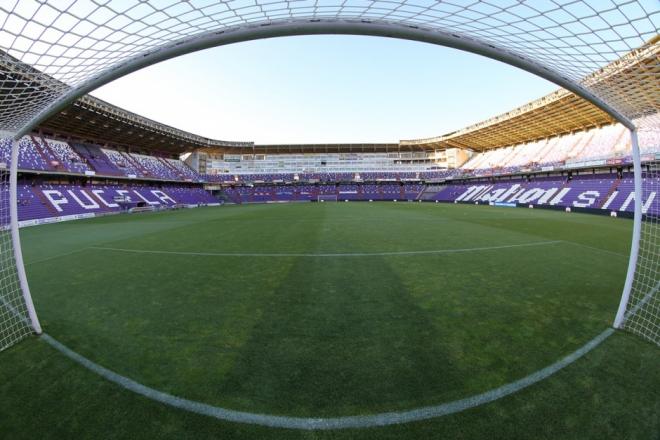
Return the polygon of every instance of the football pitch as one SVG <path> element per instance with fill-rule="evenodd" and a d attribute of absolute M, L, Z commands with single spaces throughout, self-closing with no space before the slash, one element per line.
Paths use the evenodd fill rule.
<path fill-rule="evenodd" d="M 534 375 L 584 347 L 612 326 L 626 275 L 632 220 L 535 209 L 496 208 L 487 206 L 383 202 L 379 203 L 311 203 L 214 207 L 136 215 L 123 215 L 27 228 L 21 231 L 27 275 L 44 331 L 72 351 L 120 377 L 161 393 L 212 407 L 260 415 L 318 419 L 402 413 L 479 396 Z M 33 337 L 0 354 L 0 425 L 7 438 L 275 438 L 287 439 L 350 438 L 548 438 L 656 438 L 660 432 L 660 349 L 628 333 L 617 331 L 591 350 L 539 381 L 491 402 L 482 402 L 452 414 L 385 426 L 314 431 L 272 427 L 216 419 L 139 395 L 87 369 L 41 339 Z"/>

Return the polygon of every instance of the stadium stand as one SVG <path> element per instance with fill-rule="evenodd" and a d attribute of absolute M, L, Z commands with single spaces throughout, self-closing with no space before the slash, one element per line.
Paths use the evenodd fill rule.
<path fill-rule="evenodd" d="M 338 200 L 360 201 L 373 200 L 420 200 L 427 201 L 484 203 L 498 202 L 543 205 L 578 208 L 604 209 L 611 211 L 632 212 L 634 208 L 632 176 L 626 175 L 620 179 L 615 173 L 584 175 L 539 177 L 532 179 L 512 179 L 504 181 L 476 180 L 442 186 L 429 186 L 422 184 L 351 184 L 329 185 L 325 184 L 280 186 L 275 185 L 230 187 L 223 190 L 230 200 L 236 203 L 257 203 L 302 200 L 314 201 L 320 195 L 337 195 Z M 658 213 L 658 197 L 654 191 L 647 191 L 644 196 L 646 213 Z M 653 185 L 646 177 L 644 183 L 649 188 Z"/>
<path fill-rule="evenodd" d="M 71 143 L 71 145 L 80 156 L 85 159 L 88 164 L 96 174 L 100 175 L 115 176 L 122 175 L 122 173 L 103 152 L 100 147 L 95 145 L 78 143 Z"/>
<path fill-rule="evenodd" d="M 627 174 L 621 178 L 615 174 L 593 174 L 591 175 L 580 175 L 570 178 L 554 177 L 538 178 L 530 180 L 522 179 L 507 180 L 502 182 L 482 181 L 477 180 L 465 183 L 453 184 L 438 188 L 436 193 L 428 199 L 445 202 L 496 203 L 512 203 L 555 206 L 560 207 L 601 209 L 609 211 L 634 212 L 634 187 L 631 175 Z M 658 195 L 652 188 L 657 188 L 658 178 L 645 175 L 643 179 L 644 195 L 643 213 L 660 215 L 660 207 Z"/>
<path fill-rule="evenodd" d="M 49 162 L 49 158 L 40 153 L 35 144 L 29 137 L 22 137 L 19 142 L 19 161 L 18 159 L 19 168 L 40 171 L 53 170 L 54 168 Z M 0 157 L 2 161 L 8 165 L 11 163 L 11 146 L 12 144 L 10 139 L 3 139 L 0 142 Z"/>
<path fill-rule="evenodd" d="M 66 171 L 74 173 L 79 173 L 83 174 L 87 171 L 91 170 L 90 168 L 74 149 L 65 142 L 41 139 L 34 142 L 37 146 L 46 152 L 49 152 L 51 157 L 54 156 L 59 163 L 63 166 Z"/>
<path fill-rule="evenodd" d="M 299 155 L 277 155 L 281 172 L 254 173 L 249 171 L 256 167 L 236 168 L 245 164 L 240 161 L 232 162 L 220 162 L 220 167 L 234 170 L 230 172 L 200 174 L 181 160 L 168 157 L 121 151 L 106 146 L 102 147 L 88 143 L 68 142 L 37 136 L 25 136 L 20 141 L 19 167 L 23 170 L 62 172 L 77 174 L 94 174 L 102 176 L 121 176 L 154 180 L 200 182 L 232 184 L 316 182 L 323 183 L 409 181 L 439 181 L 455 177 L 480 177 L 546 171 L 551 167 L 557 169 L 571 169 L 583 164 L 590 166 L 603 166 L 614 160 L 619 164 L 631 164 L 631 145 L 625 129 L 616 123 L 601 127 L 506 147 L 487 150 L 473 155 L 464 163 L 453 169 L 435 170 L 421 169 L 435 166 L 435 164 L 412 162 L 406 164 L 398 163 L 400 155 L 392 155 L 389 165 L 378 171 L 370 171 L 376 166 L 384 166 L 388 156 L 381 153 L 354 153 L 350 155 L 351 163 L 347 168 L 354 168 L 356 160 L 363 165 L 363 169 L 350 172 L 300 172 Z M 656 130 L 642 130 L 640 134 L 643 155 L 660 154 L 660 133 Z M 7 138 L 0 140 L 0 161 L 10 164 L 11 141 Z M 331 154 L 327 153 L 312 159 L 317 161 L 331 157 L 342 158 L 342 153 Z M 397 169 L 391 172 L 388 167 Z M 411 171 L 402 171 L 407 167 Z"/>
<path fill-rule="evenodd" d="M 203 181 L 202 177 L 188 166 L 184 163 L 182 161 L 169 158 L 160 158 L 166 165 L 173 169 L 178 176 L 184 180 L 193 181 L 200 182 L 198 181 Z"/>
<path fill-rule="evenodd" d="M 133 183 L 129 185 L 111 184 L 95 184 L 91 185 L 39 183 L 21 181 L 18 188 L 19 221 L 40 219 L 88 214 L 97 214 L 119 212 L 132 207 L 145 206 L 151 206 L 160 208 L 181 205 L 198 205 L 217 204 L 218 200 L 202 188 L 185 186 L 172 184 L 160 186 L 144 185 Z"/>
<path fill-rule="evenodd" d="M 411 200 L 482 203 L 497 201 L 632 212 L 631 143 L 627 130 L 602 111 L 564 89 L 558 91 L 503 114 L 436 138 L 402 141 L 397 144 L 255 145 L 251 142 L 229 142 L 205 138 L 157 123 L 87 95 L 43 123 L 37 130 L 19 140 L 20 198 L 20 219 L 32 219 L 117 211 L 116 207 L 103 203 L 98 194 L 115 195 L 127 187 L 136 203 L 157 202 L 164 207 L 171 202 L 154 198 L 154 191 L 162 191 L 177 204 L 217 203 L 218 198 L 235 203 L 263 203 L 293 201 L 316 201 L 320 197 L 341 200 Z M 650 163 L 660 157 L 660 132 L 650 120 L 658 116 L 650 114 L 637 118 L 642 160 Z M 0 167 L 10 165 L 11 141 L 4 136 L 0 140 Z M 628 67 L 643 70 L 658 52 L 650 49 Z M 657 212 L 656 194 L 648 190 L 643 201 L 647 212 Z M 539 113 L 545 114 L 546 126 L 534 125 Z M 185 162 L 176 157 L 188 152 Z M 34 179 L 29 173 L 43 175 Z"/>
<path fill-rule="evenodd" d="M 475 153 L 454 169 L 425 169 L 437 165 L 423 161 L 401 161 L 402 153 L 359 152 L 348 155 L 341 153 L 326 153 L 306 156 L 308 161 L 331 163 L 337 171 L 300 171 L 300 154 L 262 155 L 265 164 L 276 156 L 281 172 L 255 172 L 255 155 L 247 156 L 250 166 L 243 168 L 242 158 L 220 163 L 219 167 L 232 172 L 200 174 L 181 160 L 161 155 L 121 151 L 110 146 L 48 138 L 38 134 L 22 137 L 19 142 L 19 167 L 24 173 L 35 172 L 57 175 L 105 176 L 116 179 L 132 179 L 129 184 L 117 180 L 82 184 L 78 182 L 62 183 L 62 177 L 49 184 L 47 178 L 32 179 L 25 173 L 19 187 L 19 217 L 20 221 L 117 212 L 136 206 L 166 207 L 180 204 L 193 205 L 218 203 L 218 197 L 230 203 L 263 203 L 326 200 L 353 201 L 412 200 L 471 203 L 513 203 L 602 210 L 631 213 L 634 209 L 633 182 L 629 173 L 631 148 L 625 129 L 619 125 L 608 125 Z M 660 152 L 660 132 L 653 130 L 640 131 L 644 156 L 653 159 Z M 644 209 L 645 213 L 658 214 L 658 198 L 653 190 L 644 193 Z M 0 161 L 10 164 L 11 140 L 3 137 L 0 141 Z M 203 185 L 219 184 L 214 196 Z M 123 194 L 129 199 L 119 204 L 113 200 Z M 351 170 L 341 171 L 342 162 Z"/>
<path fill-rule="evenodd" d="M 19 168 L 23 170 L 63 172 L 84 175 L 90 172 L 94 174 L 106 176 L 131 176 L 170 181 L 202 181 L 201 176 L 180 160 L 136 153 L 128 153 L 84 143 L 72 143 L 33 136 L 25 136 L 19 140 Z M 9 166 L 11 157 L 11 139 L 3 137 L 0 141 L 0 160 Z"/>
<path fill-rule="evenodd" d="M 141 177 L 145 177 L 145 176 L 132 161 L 130 161 L 126 155 L 118 151 L 105 148 L 100 149 L 108 158 L 112 162 L 113 166 L 120 170 L 120 171 L 127 176 Z"/>
<path fill-rule="evenodd" d="M 145 174 L 151 177 L 164 180 L 181 180 L 181 175 L 158 158 L 156 157 L 133 153 L 127 153 L 130 159 L 132 159 L 134 163 L 137 162 L 139 168 L 147 172 Z"/>

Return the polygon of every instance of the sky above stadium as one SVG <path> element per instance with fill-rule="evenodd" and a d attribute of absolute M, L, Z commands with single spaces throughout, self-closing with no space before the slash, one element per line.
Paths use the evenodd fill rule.
<path fill-rule="evenodd" d="M 349 143 L 390 142 L 441 135 L 506 111 L 556 90 L 557 86 L 536 76 L 496 61 L 452 49 L 422 43 L 372 37 L 336 36 L 307 36 L 279 38 L 242 43 L 197 52 L 152 66 L 115 81 L 91 93 L 113 104 L 163 123 L 207 137 L 224 140 L 253 141 L 258 144 L 306 143 Z"/>

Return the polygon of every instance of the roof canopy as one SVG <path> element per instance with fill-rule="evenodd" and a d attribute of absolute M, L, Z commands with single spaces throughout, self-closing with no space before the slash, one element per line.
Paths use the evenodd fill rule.
<path fill-rule="evenodd" d="M 210 139 L 168 126 L 120 108 L 94 97 L 88 95 L 77 100 L 74 104 L 59 112 L 42 123 L 39 128 L 45 132 L 82 139 L 92 140 L 97 143 L 119 145 L 144 150 L 152 150 L 179 154 L 194 149 L 211 146 L 220 148 L 233 147 L 251 147 L 253 142 L 236 142 Z"/>
<path fill-rule="evenodd" d="M 460 147 L 483 150 L 523 143 L 614 123 L 614 118 L 596 106 L 572 93 L 562 89 L 510 111 L 446 135 L 433 138 L 401 141 L 401 145 L 418 145 L 436 148 Z M 637 116 L 646 116 L 657 113 L 659 106 L 660 74 L 660 37 L 656 36 L 645 45 L 589 76 L 585 81 L 596 87 L 611 89 L 619 88 L 629 96 L 628 100 L 633 106 L 642 103 L 649 109 L 647 114 Z M 632 82 L 626 81 L 631 77 L 637 78 Z"/>

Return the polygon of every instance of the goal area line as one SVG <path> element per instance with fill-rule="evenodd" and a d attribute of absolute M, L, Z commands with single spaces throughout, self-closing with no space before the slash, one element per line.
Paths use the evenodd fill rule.
<path fill-rule="evenodd" d="M 86 249 L 115 252 L 143 254 L 172 255 L 189 256 L 228 257 L 283 257 L 281 258 L 292 257 L 325 258 L 338 257 L 356 257 L 389 256 L 424 255 L 461 253 L 529 247 L 542 246 L 564 243 L 561 239 L 552 241 L 547 241 L 505 245 L 467 248 L 443 249 L 411 251 L 371 252 L 339 253 L 252 253 L 196 252 L 178 251 L 148 250 L 108 247 L 92 246 Z"/>

